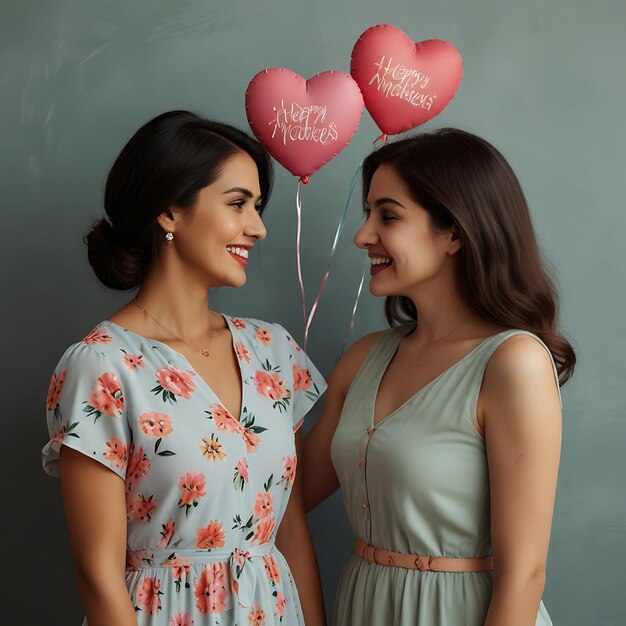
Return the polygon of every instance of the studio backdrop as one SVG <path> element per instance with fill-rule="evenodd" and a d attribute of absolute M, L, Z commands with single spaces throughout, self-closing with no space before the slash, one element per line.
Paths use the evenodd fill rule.
<path fill-rule="evenodd" d="M 464 58 L 464 77 L 456 97 L 439 116 L 421 128 L 457 126 L 485 137 L 502 151 L 520 176 L 546 258 L 562 295 L 562 327 L 577 349 L 579 363 L 573 380 L 564 388 L 564 441 L 544 600 L 556 626 L 617 626 L 626 624 L 624 595 L 626 551 L 626 339 L 626 274 L 623 249 L 626 230 L 626 77 L 626 4 L 621 0 L 390 0 L 319 0 L 307 3 L 282 0 L 1 0 L 0 5 L 0 246 L 2 282 L 2 562 L 2 623 L 55 626 L 80 624 L 82 611 L 72 567 L 58 482 L 43 475 L 39 453 L 46 439 L 44 404 L 51 372 L 64 350 L 132 296 L 100 287 L 87 264 L 83 235 L 102 209 L 103 180 L 120 147 L 143 122 L 166 109 L 185 108 L 248 130 L 243 97 L 250 79 L 264 67 L 283 66 L 307 78 L 327 69 L 349 72 L 350 53 L 357 38 L 369 25 L 394 23 L 416 40 L 437 38 L 452 42 Z M 277 164 L 275 190 L 265 217 L 268 234 L 248 271 L 248 284 L 241 289 L 213 293 L 211 305 L 226 312 L 280 322 L 301 340 L 303 328 L 295 258 L 295 179 Z M 353 173 L 380 133 L 366 111 L 350 146 L 303 185 L 303 276 L 310 303 L 318 289 Z M 350 241 L 362 218 L 357 186 L 323 300 L 310 332 L 311 357 L 327 376 L 340 354 L 361 274 L 363 255 Z M 310 515 L 329 610 L 342 565 L 351 549 L 353 539 L 338 493 Z M 364 293 L 351 340 L 383 326 L 382 302 Z M 307 430 L 319 415 L 318 409 L 307 418 Z"/>

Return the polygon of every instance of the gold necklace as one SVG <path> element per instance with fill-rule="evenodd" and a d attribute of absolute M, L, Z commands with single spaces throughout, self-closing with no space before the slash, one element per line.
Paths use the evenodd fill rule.
<path fill-rule="evenodd" d="M 212 346 L 213 332 L 210 314 L 209 312 L 209 323 L 210 337 L 209 344 L 203 349 L 198 349 L 185 340 L 159 321 L 159 320 L 146 310 L 144 306 L 137 300 L 134 297 L 132 300 L 139 308 L 162 328 L 177 339 L 184 343 L 193 350 L 205 357 L 209 357 L 211 348 Z"/>
<path fill-rule="evenodd" d="M 438 339 L 432 342 L 429 347 L 439 342 L 448 337 L 453 333 L 460 329 L 468 320 L 471 316 L 470 312 L 459 325 L 454 327 L 452 330 L 448 332 Z"/>

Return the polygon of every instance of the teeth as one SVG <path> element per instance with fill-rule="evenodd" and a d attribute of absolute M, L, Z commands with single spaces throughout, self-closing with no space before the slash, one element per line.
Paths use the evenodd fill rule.
<path fill-rule="evenodd" d="M 248 249 L 231 246 L 227 246 L 227 250 L 232 253 L 237 255 L 245 259 L 249 259 L 249 253 Z"/>
<path fill-rule="evenodd" d="M 384 264 L 389 264 L 391 263 L 391 259 L 387 257 L 371 257 L 370 261 L 372 266 Z"/>

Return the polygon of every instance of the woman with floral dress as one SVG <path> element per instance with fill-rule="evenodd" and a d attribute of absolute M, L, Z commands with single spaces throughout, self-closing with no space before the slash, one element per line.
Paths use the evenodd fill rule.
<path fill-rule="evenodd" d="M 89 261 L 101 282 L 114 289 L 139 288 L 134 298 L 65 352 L 53 375 L 46 403 L 50 440 L 43 450 L 44 469 L 60 478 L 78 582 L 89 626 L 304 625 L 324 624 L 321 586 L 303 507 L 297 466 L 301 421 L 326 387 L 323 379 L 286 330 L 277 324 L 222 315 L 207 308 L 207 295 L 212 287 L 244 285 L 251 248 L 267 235 L 261 217 L 271 189 L 271 161 L 259 145 L 242 132 L 181 110 L 160 115 L 140 128 L 120 153 L 107 179 L 104 201 L 107 218 L 97 222 L 87 237 Z"/>

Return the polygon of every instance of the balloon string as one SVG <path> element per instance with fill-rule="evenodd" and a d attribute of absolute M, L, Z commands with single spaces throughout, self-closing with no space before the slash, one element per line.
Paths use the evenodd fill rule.
<path fill-rule="evenodd" d="M 330 272 L 331 267 L 346 220 L 347 214 L 355 187 L 358 175 L 362 167 L 362 162 L 357 168 L 350 183 L 348 196 L 344 206 L 341 218 L 335 234 L 330 254 L 321 283 L 317 295 L 309 313 L 308 319 L 305 319 L 304 341 L 305 349 L 307 345 L 309 332 L 312 322 L 325 288 Z"/>
<path fill-rule="evenodd" d="M 303 320 L 306 328 L 307 319 L 306 310 L 306 301 L 304 284 L 302 274 L 301 251 L 302 210 L 301 201 L 301 186 L 303 181 L 299 180 L 298 182 L 296 196 L 297 220 L 297 269 L 301 293 Z M 305 332 L 304 350 L 306 354 L 306 330 Z"/>
<path fill-rule="evenodd" d="M 347 346 L 347 343 L 354 330 L 357 310 L 368 267 L 370 264 L 370 260 L 368 256 L 366 256 L 364 262 L 362 273 L 353 308 L 352 311 L 349 329 L 347 335 L 345 336 L 341 352 L 337 360 L 341 358 L 344 353 Z"/>

